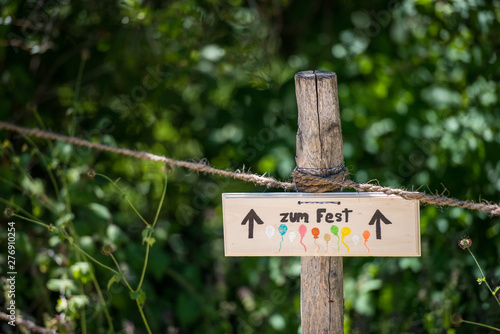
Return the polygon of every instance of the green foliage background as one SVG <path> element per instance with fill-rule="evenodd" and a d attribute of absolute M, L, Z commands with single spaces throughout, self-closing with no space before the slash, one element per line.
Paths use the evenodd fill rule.
<path fill-rule="evenodd" d="M 376 178 L 381 184 L 449 195 L 463 200 L 500 202 L 500 103 L 498 99 L 500 72 L 500 1 L 463 0 L 447 1 L 245 1 L 189 0 L 163 1 L 132 0 L 110 1 L 16 1 L 0 0 L 0 118 L 18 125 L 42 128 L 94 141 L 197 162 L 204 157 L 214 167 L 225 169 L 244 168 L 288 180 L 295 163 L 296 106 L 293 77 L 297 71 L 312 69 L 335 71 L 338 76 L 345 158 L 352 179 L 362 183 Z M 143 310 L 153 333 L 296 333 L 300 331 L 300 258 L 224 258 L 220 193 L 269 190 L 242 182 L 167 168 L 168 187 L 157 225 L 142 290 L 147 294 Z M 457 312 L 469 320 L 500 326 L 499 308 L 486 289 L 475 282 L 479 274 L 472 259 L 456 245 L 461 236 L 471 236 L 474 251 L 492 286 L 500 285 L 500 219 L 459 208 L 421 207 L 422 258 L 344 258 L 345 333 L 487 333 L 482 329 L 463 324 L 455 330 L 450 323 L 450 314 Z M 131 283 L 136 287 L 144 264 L 143 223 L 112 184 L 98 176 L 90 180 L 84 175 L 90 167 L 116 181 L 147 222 L 154 219 L 163 188 L 164 171 L 159 164 L 4 132 L 0 132 L 3 144 L 0 165 L 2 209 L 9 205 L 59 229 L 66 227 L 77 246 L 106 265 L 115 268 L 112 259 L 99 251 L 107 242 L 115 248 L 114 255 Z M 41 325 L 58 327 L 61 333 L 110 333 L 101 300 L 105 302 L 116 333 L 146 333 L 136 305 L 122 281 L 107 286 L 113 274 L 89 261 L 66 237 L 14 216 L 17 232 L 17 259 L 16 304 L 21 315 Z M 6 274 L 6 218 L 2 218 L 0 233 L 0 276 Z M 0 327 L 5 333 L 12 329 L 2 323 Z"/>

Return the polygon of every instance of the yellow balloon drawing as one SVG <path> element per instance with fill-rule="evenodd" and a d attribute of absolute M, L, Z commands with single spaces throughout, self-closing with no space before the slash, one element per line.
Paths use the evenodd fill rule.
<path fill-rule="evenodd" d="M 347 249 L 348 252 L 350 252 L 349 248 L 345 242 L 344 241 L 345 237 L 351 234 L 351 229 L 348 227 L 343 227 L 341 230 L 341 241 Z"/>

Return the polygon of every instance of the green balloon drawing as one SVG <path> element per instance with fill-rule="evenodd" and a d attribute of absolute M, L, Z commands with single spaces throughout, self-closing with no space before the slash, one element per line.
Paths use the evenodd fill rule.
<path fill-rule="evenodd" d="M 331 228 L 331 232 L 337 237 L 338 241 L 338 251 L 340 251 L 340 245 L 339 247 L 340 239 L 338 233 L 339 233 L 339 229 L 336 225 L 332 225 Z"/>

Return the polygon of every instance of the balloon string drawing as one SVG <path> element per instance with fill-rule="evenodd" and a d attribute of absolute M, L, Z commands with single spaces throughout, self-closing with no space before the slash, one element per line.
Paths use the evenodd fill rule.
<path fill-rule="evenodd" d="M 345 237 L 351 233 L 351 229 L 348 227 L 343 227 L 341 230 L 341 240 L 345 247 L 346 247 L 348 252 L 350 252 L 348 245 L 344 242 Z"/>
<path fill-rule="evenodd" d="M 271 239 L 274 235 L 275 233 L 275 229 L 272 225 L 268 225 L 266 228 L 266 234 L 269 239 L 269 242 L 271 246 L 271 250 L 273 250 L 273 246 L 272 245 Z"/>
<path fill-rule="evenodd" d="M 339 253 L 340 251 L 340 241 L 344 246 L 349 254 L 351 250 L 346 242 L 345 238 L 353 233 L 350 227 L 344 227 L 339 230 L 339 226 L 332 225 L 330 229 L 333 234 L 337 237 L 337 245 Z M 289 250 L 292 254 L 292 244 L 297 237 L 297 233 L 293 231 L 290 231 L 289 227 L 285 224 L 281 224 L 278 228 L 278 232 L 281 237 L 278 252 L 281 252 L 285 235 L 288 233 L 289 245 Z M 307 234 L 307 226 L 303 224 L 299 226 L 298 232 L 300 235 L 300 244 L 304 247 L 304 251 L 307 253 L 307 247 L 303 241 Z M 272 249 L 276 249 L 273 245 L 272 239 L 277 231 L 273 225 L 268 225 L 265 230 L 266 235 L 268 238 Z M 319 239 L 321 232 L 319 228 L 315 227 L 310 230 L 310 231 L 314 239 L 314 243 L 317 247 L 316 253 L 319 253 L 321 247 L 317 240 Z M 364 241 L 364 246 L 370 254 L 370 249 L 367 244 L 367 243 L 371 235 L 369 231 L 365 230 L 362 234 Z M 351 237 L 356 254 L 358 251 L 357 246 L 361 239 L 359 235 L 355 234 Z M 331 234 L 325 233 L 323 237 L 326 243 L 325 253 L 328 253 L 329 247 L 329 243 L 331 240 Z"/>
<path fill-rule="evenodd" d="M 339 230 L 339 229 L 336 225 L 332 225 L 331 228 L 331 232 L 337 237 L 338 241 L 337 240 L 338 247 L 338 251 L 340 251 L 339 241 L 340 241 L 338 234 Z"/>
<path fill-rule="evenodd" d="M 318 239 L 319 235 L 320 232 L 318 228 L 313 228 L 311 232 L 312 232 L 314 239 L 315 245 L 318 247 L 317 252 L 319 252 L 320 248 L 321 247 L 317 244 L 316 240 L 317 241 L 316 239 Z"/>
<path fill-rule="evenodd" d="M 357 235 L 353 235 L 352 238 L 352 240 L 355 246 L 355 250 L 357 253 L 357 245 L 360 239 L 361 238 Z"/>
<path fill-rule="evenodd" d="M 327 233 L 325 233 L 324 238 L 326 242 L 326 252 L 328 252 L 328 244 L 331 238 L 331 236 Z"/>
<path fill-rule="evenodd" d="M 281 236 L 280 246 L 279 248 L 279 252 L 281 251 L 283 239 L 284 239 L 284 235 L 285 235 L 288 229 L 286 225 L 285 224 L 281 224 L 278 229 L 279 232 Z"/>
<path fill-rule="evenodd" d="M 364 243 L 364 245 L 367 249 L 369 253 L 370 251 L 370 250 L 368 246 L 367 247 L 367 242 L 370 236 L 370 232 L 367 230 L 366 229 L 363 233 Z"/>
<path fill-rule="evenodd" d="M 296 233 L 292 231 L 293 232 L 291 232 L 288 234 L 289 240 L 290 241 L 289 246 L 290 252 L 292 252 L 291 246 L 293 241 L 294 241 L 296 237 Z"/>
<path fill-rule="evenodd" d="M 307 252 L 307 250 L 306 245 L 302 242 L 307 232 L 307 228 L 306 226 L 302 224 L 299 228 L 299 233 L 301 236 L 300 245 L 301 243 L 304 248 L 305 252 Z"/>

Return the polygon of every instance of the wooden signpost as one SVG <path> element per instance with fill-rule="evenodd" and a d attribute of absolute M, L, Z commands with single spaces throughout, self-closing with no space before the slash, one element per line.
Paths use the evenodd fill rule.
<path fill-rule="evenodd" d="M 420 256 L 419 203 L 394 196 L 370 193 L 330 193 L 338 189 L 323 181 L 312 185 L 298 177 L 295 181 L 299 193 L 223 194 L 223 212 L 225 256 L 301 256 L 301 325 L 303 334 L 322 333 L 343 333 L 343 256 Z M 307 71 L 296 74 L 295 81 L 298 110 L 298 128 L 296 146 L 296 163 L 302 174 L 326 177 L 336 177 L 330 172 L 343 169 L 343 148 L 336 78 L 335 73 L 320 71 Z"/>
<path fill-rule="evenodd" d="M 419 206 L 417 201 L 409 201 L 400 197 L 373 193 L 335 193 L 321 194 L 299 193 L 225 193 L 223 197 L 225 256 L 411 256 L 420 256 Z"/>

